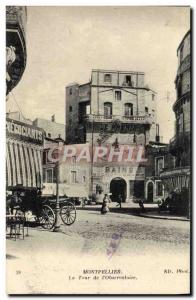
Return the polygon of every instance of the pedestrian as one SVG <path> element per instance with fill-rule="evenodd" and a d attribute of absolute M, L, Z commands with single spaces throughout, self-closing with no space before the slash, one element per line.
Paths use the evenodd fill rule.
<path fill-rule="evenodd" d="M 121 210 L 122 196 L 120 193 L 117 197 L 117 203 L 116 207 L 120 206 L 119 207 Z"/>
<path fill-rule="evenodd" d="M 109 210 L 108 204 L 109 200 L 107 194 L 105 194 L 103 200 L 102 206 L 101 209 L 101 214 L 105 214 L 110 211 Z"/>
<path fill-rule="evenodd" d="M 142 212 L 144 212 L 144 210 L 145 210 L 143 201 L 140 199 L 139 201 L 139 205 L 141 209 Z"/>

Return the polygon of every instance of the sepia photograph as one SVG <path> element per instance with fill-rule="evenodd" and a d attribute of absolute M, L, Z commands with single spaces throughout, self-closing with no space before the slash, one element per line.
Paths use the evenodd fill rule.
<path fill-rule="evenodd" d="M 6 22 L 6 159 L 6 219 L 6 294 L 11 295 L 191 295 L 191 228 L 192 206 L 192 169 L 191 165 L 192 147 L 192 127 L 191 118 L 192 104 L 191 81 L 192 34 L 190 6 L 5 6 Z"/>

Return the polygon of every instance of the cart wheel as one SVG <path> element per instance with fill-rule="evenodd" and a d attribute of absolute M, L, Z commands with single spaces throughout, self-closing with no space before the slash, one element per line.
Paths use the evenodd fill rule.
<path fill-rule="evenodd" d="M 61 207 L 60 214 L 62 220 L 64 224 L 70 226 L 68 225 L 72 225 L 75 221 L 76 217 L 76 209 L 74 205 L 70 202 L 67 203 Z"/>
<path fill-rule="evenodd" d="M 41 225 L 44 229 L 52 229 L 54 225 L 55 221 L 55 216 L 54 212 L 48 205 L 44 205 L 41 211 L 41 216 L 39 217 L 39 221 Z"/>

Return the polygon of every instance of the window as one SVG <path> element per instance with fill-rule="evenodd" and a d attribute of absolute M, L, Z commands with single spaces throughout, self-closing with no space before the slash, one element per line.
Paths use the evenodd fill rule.
<path fill-rule="evenodd" d="M 69 106 L 69 112 L 72 112 L 72 106 Z"/>
<path fill-rule="evenodd" d="M 76 163 L 76 156 L 72 156 L 72 163 Z"/>
<path fill-rule="evenodd" d="M 148 107 L 145 107 L 145 114 L 148 114 Z"/>
<path fill-rule="evenodd" d="M 163 196 L 163 186 L 161 181 L 156 181 L 156 196 Z"/>
<path fill-rule="evenodd" d="M 176 124 L 177 128 L 176 127 L 177 134 L 184 132 L 183 131 L 183 129 L 184 125 L 183 127 L 184 123 L 183 125 L 184 121 L 184 117 L 182 112 L 177 118 L 176 120 Z"/>
<path fill-rule="evenodd" d="M 46 183 L 53 183 L 53 169 L 46 169 L 45 172 L 45 178 L 44 178 Z"/>
<path fill-rule="evenodd" d="M 71 181 L 72 183 L 76 183 L 76 171 L 71 171 Z"/>
<path fill-rule="evenodd" d="M 183 58 L 183 47 L 184 49 L 183 44 L 180 50 L 180 62 L 182 62 Z"/>
<path fill-rule="evenodd" d="M 164 167 L 164 157 L 156 157 L 155 160 L 155 174 L 156 176 L 160 175 L 160 173 Z"/>
<path fill-rule="evenodd" d="M 112 103 L 108 102 L 104 103 L 104 118 L 112 118 Z"/>
<path fill-rule="evenodd" d="M 111 74 L 105 74 L 104 77 L 104 82 L 109 83 L 111 83 Z"/>
<path fill-rule="evenodd" d="M 133 104 L 131 103 L 126 103 L 125 106 L 125 116 L 128 117 L 133 115 Z"/>
<path fill-rule="evenodd" d="M 51 133 L 48 133 L 48 138 L 51 138 Z"/>
<path fill-rule="evenodd" d="M 125 82 L 127 86 L 132 86 L 131 76 L 130 75 L 126 75 L 125 78 Z"/>
<path fill-rule="evenodd" d="M 121 100 L 121 91 L 115 91 L 115 100 Z"/>
<path fill-rule="evenodd" d="M 155 97 L 154 93 L 153 95 L 152 93 L 152 101 L 154 101 Z"/>
<path fill-rule="evenodd" d="M 180 98 L 182 94 L 182 85 L 181 81 L 178 82 L 177 91 L 177 97 Z"/>
<path fill-rule="evenodd" d="M 72 95 L 72 88 L 69 89 L 69 94 Z"/>
<path fill-rule="evenodd" d="M 83 182 L 86 182 L 86 176 L 83 176 Z"/>

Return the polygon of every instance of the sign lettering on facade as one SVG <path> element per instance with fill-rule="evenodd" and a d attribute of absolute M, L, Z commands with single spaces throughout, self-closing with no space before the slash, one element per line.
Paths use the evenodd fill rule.
<path fill-rule="evenodd" d="M 11 137 L 26 141 L 33 142 L 38 144 L 42 144 L 43 142 L 43 131 L 31 125 L 20 122 L 15 120 L 9 119 L 7 119 L 6 122 L 6 132 L 8 137 Z"/>

